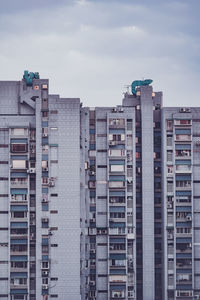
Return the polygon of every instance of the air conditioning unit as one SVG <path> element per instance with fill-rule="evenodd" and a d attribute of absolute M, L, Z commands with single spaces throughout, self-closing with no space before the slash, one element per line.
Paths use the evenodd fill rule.
<path fill-rule="evenodd" d="M 42 136 L 44 137 L 48 137 L 48 133 L 43 133 Z"/>
<path fill-rule="evenodd" d="M 42 285 L 42 289 L 45 290 L 49 289 L 48 288 L 48 285 L 44 284 L 46 285 Z"/>
<path fill-rule="evenodd" d="M 191 221 L 192 219 L 192 217 L 190 216 L 185 217 L 187 218 L 187 221 Z"/>
<path fill-rule="evenodd" d="M 133 297 L 134 296 L 134 292 L 132 291 L 128 291 L 128 297 Z"/>
<path fill-rule="evenodd" d="M 172 208 L 172 203 L 168 203 L 167 206 L 167 208 Z"/>
<path fill-rule="evenodd" d="M 46 168 L 42 168 L 42 171 L 48 171 L 48 167 L 44 167 Z"/>
<path fill-rule="evenodd" d="M 113 108 L 112 111 L 113 112 L 117 112 L 117 108 Z"/>
<path fill-rule="evenodd" d="M 90 281 L 90 285 L 93 286 L 95 285 L 95 281 Z"/>
<path fill-rule="evenodd" d="M 90 171 L 90 175 L 95 175 L 97 173 L 94 171 Z"/>
<path fill-rule="evenodd" d="M 115 141 L 109 141 L 110 146 L 111 145 L 115 145 Z"/>
<path fill-rule="evenodd" d="M 47 276 L 49 274 L 48 271 L 42 271 L 42 276 Z"/>
<path fill-rule="evenodd" d="M 47 203 L 48 201 L 48 199 L 44 198 L 42 199 L 42 203 Z"/>
<path fill-rule="evenodd" d="M 36 171 L 36 169 L 34 168 L 30 168 L 29 171 L 29 173 L 35 173 Z"/>
<path fill-rule="evenodd" d="M 92 253 L 95 253 L 97 251 L 94 249 L 90 249 L 91 254 Z"/>
<path fill-rule="evenodd" d="M 42 222 L 48 222 L 48 218 L 42 218 Z"/>
<path fill-rule="evenodd" d="M 168 234 L 167 238 L 169 239 L 173 239 L 173 234 Z"/>
<path fill-rule="evenodd" d="M 124 109 L 123 108 L 119 108 L 119 112 L 124 112 Z"/>
<path fill-rule="evenodd" d="M 52 181 L 49 182 L 49 187 L 54 187 L 55 185 L 56 184 Z"/>

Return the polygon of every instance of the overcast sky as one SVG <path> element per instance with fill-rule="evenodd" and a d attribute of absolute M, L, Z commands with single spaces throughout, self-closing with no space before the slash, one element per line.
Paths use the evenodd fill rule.
<path fill-rule="evenodd" d="M 164 106 L 180 105 L 200 106 L 200 0 L 107 0 L 36 0 L 32 1 L 22 0 L 0 0 L 0 80 L 20 80 L 25 69 L 32 71 L 39 71 L 41 78 L 50 78 L 50 93 L 59 94 L 63 97 L 80 97 L 85 106 L 112 106 L 120 104 L 126 85 L 130 85 L 133 80 L 147 78 L 153 79 L 154 91 L 163 91 Z"/>

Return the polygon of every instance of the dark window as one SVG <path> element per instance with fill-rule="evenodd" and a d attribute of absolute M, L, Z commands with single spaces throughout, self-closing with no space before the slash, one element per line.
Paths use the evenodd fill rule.
<path fill-rule="evenodd" d="M 27 144 L 11 144 L 11 152 L 15 153 L 22 152 L 27 152 Z"/>

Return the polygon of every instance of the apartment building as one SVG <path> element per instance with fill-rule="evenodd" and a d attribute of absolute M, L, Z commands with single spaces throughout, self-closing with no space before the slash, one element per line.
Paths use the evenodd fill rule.
<path fill-rule="evenodd" d="M 132 92 L 125 92 L 122 104 L 115 107 L 99 107 L 91 108 L 82 106 L 79 99 L 64 98 L 49 94 L 49 80 L 39 78 L 39 74 L 25 71 L 22 81 L 0 81 L 0 88 L 0 300 L 48 300 L 54 298 L 61 300 L 126 300 L 188 300 L 200 298 L 200 207 L 199 203 L 200 195 L 199 187 L 200 179 L 200 108 L 162 108 L 162 93 L 153 91 L 150 80 L 132 82 Z"/>
<path fill-rule="evenodd" d="M 163 223 L 164 245 L 164 273 L 165 299 L 200 299 L 200 200 L 200 118 L 200 108 L 170 108 L 163 108 L 162 124 L 163 150 Z"/>
<path fill-rule="evenodd" d="M 0 195 L 0 299 L 48 299 L 53 298 L 64 299 L 80 299 L 80 171 L 80 99 L 63 99 L 56 95 L 48 95 L 49 84 L 48 80 L 39 79 L 39 74 L 25 72 L 22 81 L 0 81 Z"/>
<path fill-rule="evenodd" d="M 151 86 L 139 87 L 136 94 L 125 93 L 122 105 L 115 107 L 109 107 L 83 108 L 81 112 L 81 145 L 82 161 L 85 165 L 82 169 L 81 185 L 83 189 L 82 198 L 82 234 L 84 242 L 81 253 L 82 266 L 81 275 L 86 279 L 82 281 L 82 299 L 131 299 L 162 299 L 162 248 L 161 215 L 161 123 L 162 93 L 154 93 Z M 83 237 L 86 228 L 88 229 L 87 237 Z"/>

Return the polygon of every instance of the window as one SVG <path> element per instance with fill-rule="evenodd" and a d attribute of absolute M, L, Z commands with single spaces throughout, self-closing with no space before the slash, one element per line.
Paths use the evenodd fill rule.
<path fill-rule="evenodd" d="M 127 146 L 132 146 L 133 142 L 132 135 L 128 134 L 127 137 Z"/>
<path fill-rule="evenodd" d="M 14 262 L 16 261 L 11 261 L 11 268 L 27 268 L 27 262 L 24 261 L 20 262 L 22 261 L 16 262 L 18 261 Z"/>
<path fill-rule="evenodd" d="M 11 151 L 12 153 L 16 153 L 21 152 L 19 153 L 23 152 L 23 153 L 27 152 L 27 144 L 20 143 L 16 144 L 18 143 L 15 143 L 11 144 Z"/>
<path fill-rule="evenodd" d="M 49 269 L 49 262 L 42 262 L 42 267 L 41 265 L 42 269 Z"/>
<path fill-rule="evenodd" d="M 42 203 L 42 211 L 48 211 L 49 208 L 48 203 Z"/>
<path fill-rule="evenodd" d="M 26 160 L 13 160 L 12 163 L 12 168 L 15 169 L 25 169 L 26 167 Z"/>
<path fill-rule="evenodd" d="M 167 146 L 172 146 L 172 136 L 167 136 Z"/>
<path fill-rule="evenodd" d="M 124 126 L 125 124 L 125 119 L 119 118 L 112 118 L 114 119 L 109 119 L 109 125 L 113 125 L 117 126 L 121 125 Z"/>
<path fill-rule="evenodd" d="M 12 128 L 11 131 L 11 135 L 20 135 L 22 136 L 28 133 L 26 132 L 29 131 L 25 128 Z"/>
<path fill-rule="evenodd" d="M 132 119 L 127 119 L 127 130 L 130 130 L 131 132 L 132 128 Z"/>
<path fill-rule="evenodd" d="M 123 134 L 109 134 L 109 141 L 117 141 L 115 142 L 120 141 L 125 141 L 125 135 Z"/>
<path fill-rule="evenodd" d="M 173 181 L 168 181 L 167 184 L 167 191 L 168 193 L 172 193 L 173 191 Z"/>
<path fill-rule="evenodd" d="M 22 211 L 20 212 L 21 211 L 17 211 L 15 212 L 11 212 L 11 217 L 14 218 L 26 218 L 27 216 L 27 212 Z"/>
<path fill-rule="evenodd" d="M 43 218 L 42 221 L 42 228 L 48 228 L 49 226 L 49 219 L 47 218 Z"/>
<path fill-rule="evenodd" d="M 172 174 L 173 172 L 173 166 L 167 166 L 167 170 L 168 174 Z"/>
<path fill-rule="evenodd" d="M 42 84 L 42 89 L 48 89 L 48 85 L 46 84 Z"/>
<path fill-rule="evenodd" d="M 42 117 L 47 118 L 48 116 L 48 111 L 44 111 L 43 113 L 42 111 Z"/>
<path fill-rule="evenodd" d="M 109 156 L 112 157 L 121 157 L 126 155 L 126 151 L 125 150 L 121 150 L 113 149 L 114 150 L 109 150 Z"/>
<path fill-rule="evenodd" d="M 16 285 L 14 286 L 25 285 L 27 284 L 27 278 L 11 278 L 10 280 L 11 284 Z M 17 299 L 16 297 L 15 299 Z"/>
<path fill-rule="evenodd" d="M 168 131 L 172 131 L 173 129 L 173 121 L 171 120 L 167 120 L 167 129 Z"/>
<path fill-rule="evenodd" d="M 167 151 L 167 161 L 172 161 L 172 153 L 173 155 L 172 151 Z"/>
<path fill-rule="evenodd" d="M 191 120 L 186 120 L 188 119 L 184 120 L 185 119 L 181 120 L 183 119 L 179 120 L 174 120 L 175 125 L 191 125 Z"/>
<path fill-rule="evenodd" d="M 124 165 L 118 165 L 114 164 L 116 165 L 110 165 L 110 172 L 124 172 Z"/>
<path fill-rule="evenodd" d="M 48 99 L 42 99 L 42 109 L 48 109 Z"/>
<path fill-rule="evenodd" d="M 177 134 L 176 136 L 176 140 L 179 141 L 191 141 L 191 135 L 181 134 Z"/>

